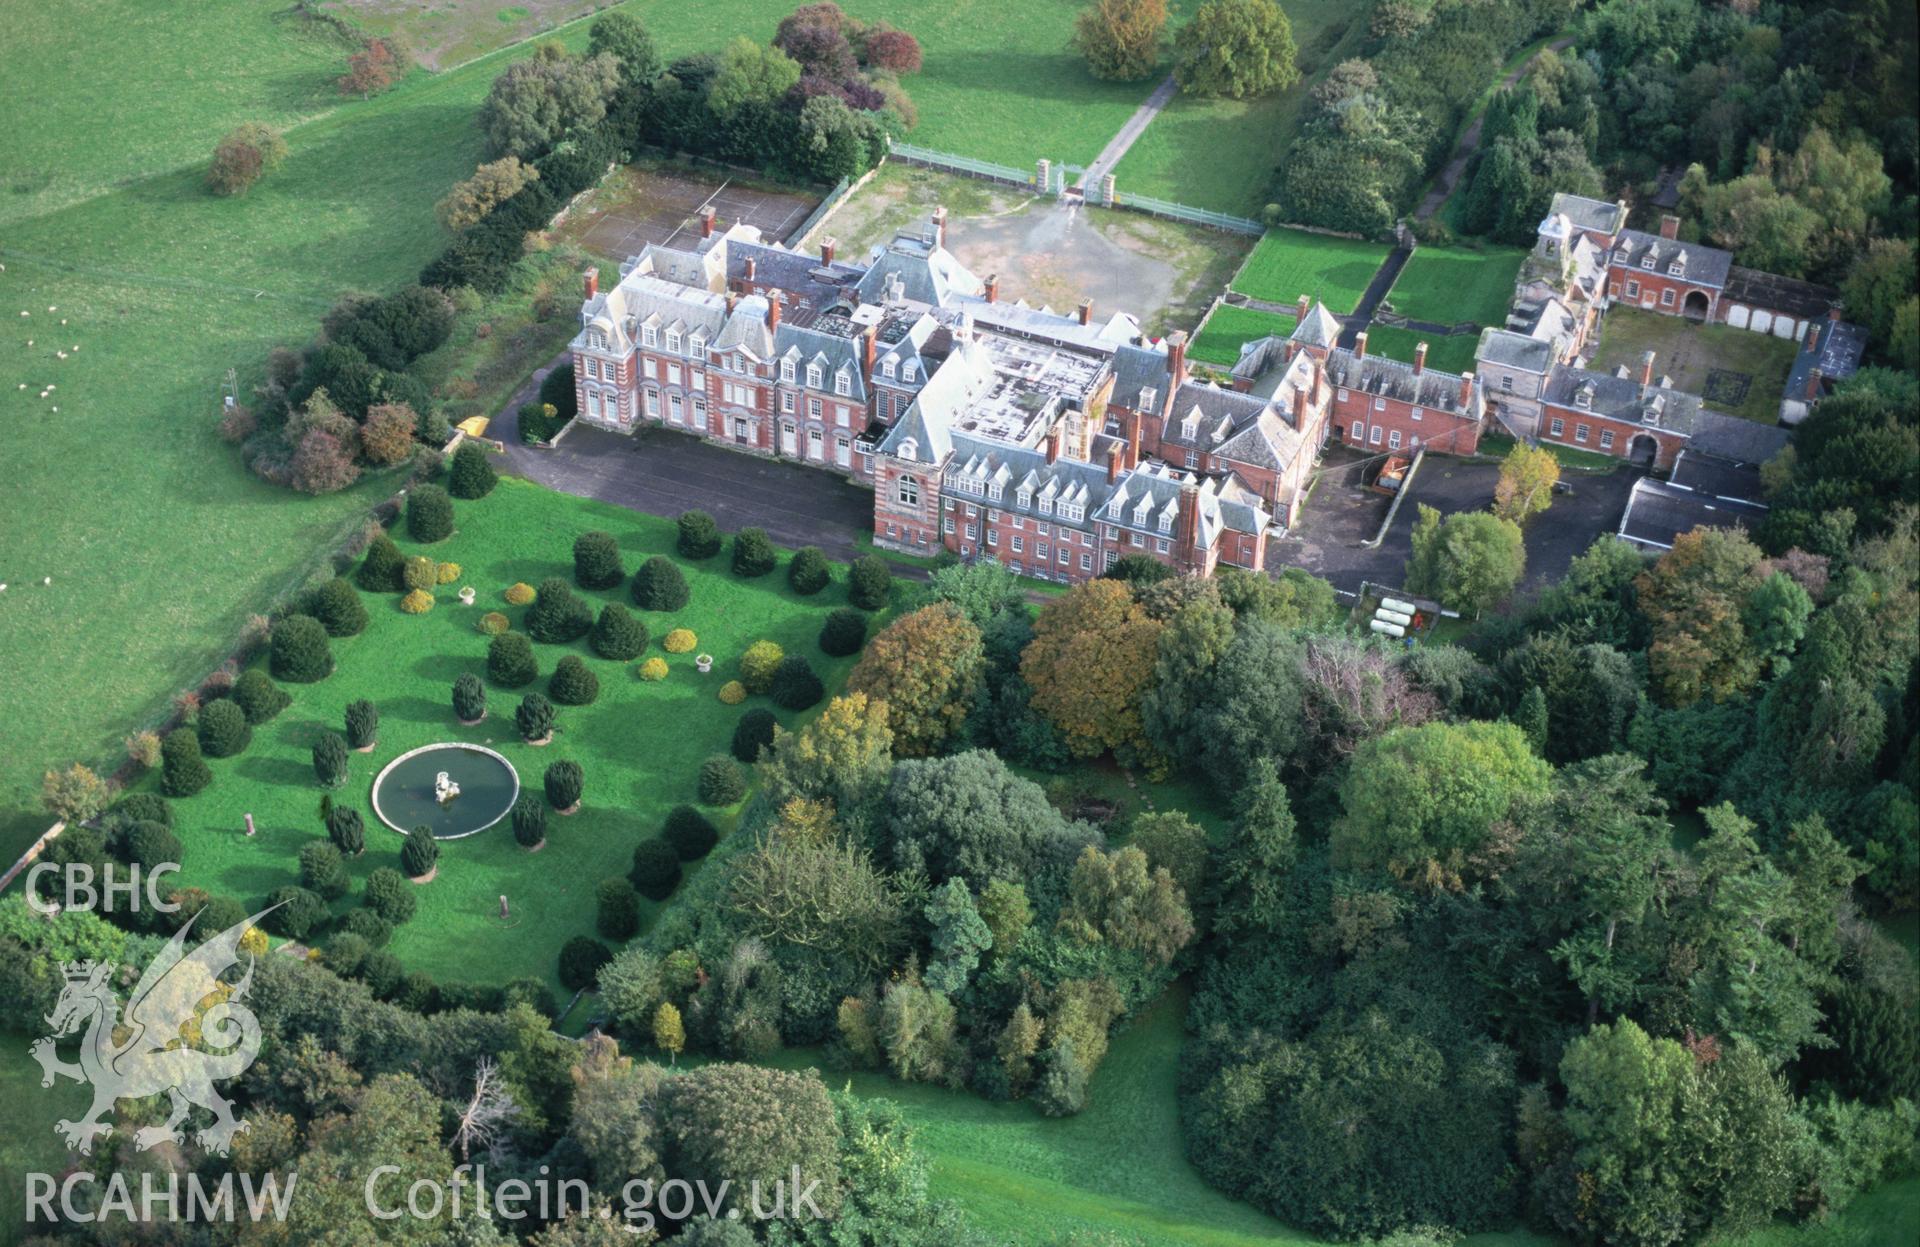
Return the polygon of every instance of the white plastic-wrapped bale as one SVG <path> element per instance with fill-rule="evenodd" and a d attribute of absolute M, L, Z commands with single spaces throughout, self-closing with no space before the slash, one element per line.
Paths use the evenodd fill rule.
<path fill-rule="evenodd" d="M 1404 628 L 1412 624 L 1413 616 L 1409 613 L 1392 610 L 1383 607 L 1376 611 L 1375 617 L 1376 621 L 1389 623 L 1398 625 Z"/>
<path fill-rule="evenodd" d="M 1413 603 L 1393 598 L 1384 598 L 1380 604 L 1383 609 L 1411 616 L 1418 610 Z"/>
<path fill-rule="evenodd" d="M 1406 629 L 1403 625 L 1387 622 L 1378 618 L 1370 622 L 1370 628 L 1373 632 L 1397 638 L 1405 637 Z"/>

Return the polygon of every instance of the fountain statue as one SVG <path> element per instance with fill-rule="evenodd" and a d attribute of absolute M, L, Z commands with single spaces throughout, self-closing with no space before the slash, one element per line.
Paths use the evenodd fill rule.
<path fill-rule="evenodd" d="M 435 782 L 434 791 L 436 802 L 443 806 L 459 795 L 460 789 L 458 784 L 452 781 L 448 772 L 443 771 L 438 773 Z"/>

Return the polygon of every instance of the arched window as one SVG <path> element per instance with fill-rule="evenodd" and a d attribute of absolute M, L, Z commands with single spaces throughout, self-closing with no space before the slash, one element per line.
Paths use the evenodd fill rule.
<path fill-rule="evenodd" d="M 897 500 L 900 505 L 918 507 L 920 500 L 920 483 L 917 477 L 910 475 L 904 475 L 898 478 L 896 494 Z"/>

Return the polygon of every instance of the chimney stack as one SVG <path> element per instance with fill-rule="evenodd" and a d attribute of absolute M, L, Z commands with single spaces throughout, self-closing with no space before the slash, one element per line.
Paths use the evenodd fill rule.
<path fill-rule="evenodd" d="M 1121 473 L 1122 465 L 1122 447 L 1118 441 L 1110 444 L 1108 449 L 1107 480 L 1110 485 L 1117 483 Z"/>
<path fill-rule="evenodd" d="M 943 249 L 946 245 L 947 235 L 947 211 L 944 205 L 938 205 L 933 209 L 932 218 L 935 229 L 936 244 Z"/>
<path fill-rule="evenodd" d="M 1310 301 L 1308 296 L 1303 293 L 1298 297 L 1296 308 L 1296 323 L 1303 322 L 1310 310 Z"/>
<path fill-rule="evenodd" d="M 1357 334 L 1355 341 L 1354 353 L 1356 360 L 1364 360 L 1366 355 L 1368 335 L 1364 330 Z"/>
<path fill-rule="evenodd" d="M 1083 299 L 1079 302 L 1077 317 L 1079 325 L 1090 325 L 1093 306 L 1093 301 L 1089 299 Z"/>
<path fill-rule="evenodd" d="M 743 281 L 749 288 L 756 281 L 757 262 L 755 257 L 749 256 L 744 259 Z"/>
<path fill-rule="evenodd" d="M 999 278 L 998 273 L 988 275 L 984 283 L 984 298 L 987 303 L 992 304 L 997 302 L 999 291 Z"/>
<path fill-rule="evenodd" d="M 1643 353 L 1640 383 L 1643 388 L 1652 387 L 1656 356 L 1654 352 L 1650 350 Z"/>
<path fill-rule="evenodd" d="M 1055 464 L 1061 456 L 1063 437 L 1062 423 L 1056 422 L 1049 431 L 1046 441 L 1046 463 Z"/>
<path fill-rule="evenodd" d="M 1817 352 L 1823 329 L 1822 324 L 1816 320 L 1809 323 L 1805 341 L 1805 350 L 1809 353 Z"/>
<path fill-rule="evenodd" d="M 598 295 L 599 283 L 597 267 L 589 267 L 583 272 L 584 290 L 584 300 L 591 301 Z"/>
<path fill-rule="evenodd" d="M 1181 485 L 1178 502 L 1179 507 L 1176 519 L 1178 538 L 1176 550 L 1176 562 L 1189 572 L 1197 570 L 1202 564 L 1198 542 L 1200 502 L 1200 491 L 1197 483 L 1190 475 Z"/>
<path fill-rule="evenodd" d="M 1839 302 L 1835 302 L 1830 304 L 1828 316 L 1830 321 L 1837 323 L 1842 319 L 1843 305 Z"/>
<path fill-rule="evenodd" d="M 1126 457 L 1126 466 L 1130 468 L 1137 467 L 1141 456 L 1141 445 L 1143 434 L 1143 414 L 1137 409 L 1130 409 L 1127 416 L 1124 434 L 1127 442 Z"/>
<path fill-rule="evenodd" d="M 837 239 L 831 235 L 822 240 L 820 249 L 822 267 L 829 267 L 833 264 L 837 245 Z"/>
<path fill-rule="evenodd" d="M 776 290 L 769 293 L 767 297 L 768 307 L 766 319 L 766 323 L 769 330 L 777 330 L 780 323 L 783 298 L 781 291 Z"/>
<path fill-rule="evenodd" d="M 704 239 L 712 236 L 715 228 L 715 210 L 710 206 L 700 209 L 701 235 Z"/>
<path fill-rule="evenodd" d="M 1475 375 L 1472 371 L 1461 373 L 1459 395 L 1459 405 L 1463 410 L 1470 406 L 1474 385 Z"/>
<path fill-rule="evenodd" d="M 1188 339 L 1185 330 L 1175 330 L 1166 336 L 1170 377 L 1168 397 L 1171 398 L 1172 390 L 1186 379 L 1186 350 Z"/>
<path fill-rule="evenodd" d="M 1669 240 L 1677 240 L 1680 219 L 1674 215 L 1668 214 L 1661 217 L 1659 231 L 1662 238 Z"/>
<path fill-rule="evenodd" d="M 1822 371 L 1818 368 L 1814 368 L 1809 371 L 1806 385 L 1805 398 L 1810 403 L 1817 401 L 1821 395 Z"/>
<path fill-rule="evenodd" d="M 878 324 L 868 325 L 863 336 L 863 377 L 870 384 L 874 371 L 877 355 L 877 340 Z"/>
<path fill-rule="evenodd" d="M 737 292 L 730 290 L 726 292 L 724 303 L 726 315 L 730 317 L 736 309 L 739 296 Z"/>
<path fill-rule="evenodd" d="M 1414 376 L 1420 376 L 1424 370 L 1429 347 L 1428 343 L 1423 341 L 1417 343 L 1414 354 L 1413 367 Z"/>

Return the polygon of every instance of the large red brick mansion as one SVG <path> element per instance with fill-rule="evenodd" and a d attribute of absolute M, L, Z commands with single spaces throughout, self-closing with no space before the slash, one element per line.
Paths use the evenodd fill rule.
<path fill-rule="evenodd" d="M 858 260 L 840 257 L 832 240 L 805 254 L 766 242 L 751 225 L 719 230 L 708 217 L 690 248 L 650 247 L 623 266 L 619 284 L 603 292 L 589 277 L 573 353 L 581 421 L 621 432 L 649 423 L 850 476 L 873 487 L 875 544 L 907 552 L 995 556 L 1022 574 L 1071 582 L 1095 576 L 1126 554 L 1146 554 L 1188 573 L 1207 574 L 1220 564 L 1263 570 L 1269 530 L 1295 520 L 1331 416 L 1373 381 L 1361 362 L 1335 349 L 1339 323 L 1321 306 L 1304 311 L 1292 340 L 1274 345 L 1263 364 L 1225 387 L 1189 375 L 1183 332 L 1150 341 L 1130 315 L 1096 318 L 1087 302 L 1068 315 L 1000 299 L 997 279 L 970 273 L 946 247 L 944 211 Z M 1461 404 L 1469 380 L 1450 379 L 1436 411 Z"/>

